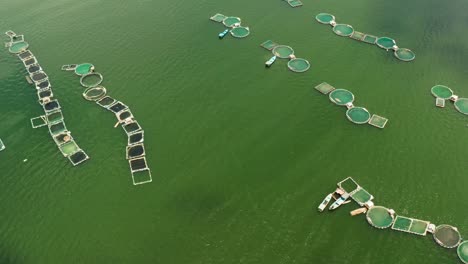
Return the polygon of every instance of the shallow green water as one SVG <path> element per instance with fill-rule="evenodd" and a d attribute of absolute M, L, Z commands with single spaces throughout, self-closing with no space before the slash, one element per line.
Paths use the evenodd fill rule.
<path fill-rule="evenodd" d="M 7 147 L 0 155 L 0 212 L 0 263 L 338 263 L 343 264 L 403 263 L 459 263 L 456 251 L 441 248 L 429 237 L 418 237 L 400 232 L 371 228 L 363 216 L 350 217 L 348 212 L 356 207 L 351 204 L 334 212 L 317 213 L 317 206 L 338 181 L 350 175 L 376 197 L 375 202 L 410 217 L 458 227 L 463 237 L 468 237 L 466 189 L 468 185 L 467 117 L 453 110 L 451 102 L 443 109 L 436 108 L 429 89 L 436 84 L 445 84 L 461 95 L 468 94 L 468 68 L 467 1 L 404 0 L 304 1 L 303 7 L 291 8 L 285 1 L 172 1 L 124 0 L 45 1 L 19 0 L 1 4 L 0 32 L 10 29 L 22 34 L 52 82 L 55 96 L 59 99 L 67 126 L 76 142 L 91 158 L 76 168 L 62 156 L 45 128 L 31 129 L 29 119 L 43 113 L 33 89 L 27 84 L 22 64 L 4 48 L 0 53 L 0 137 Z M 113 114 L 82 98 L 83 90 L 76 75 L 59 70 L 62 64 L 92 62 L 103 76 L 108 93 L 128 105 L 145 131 L 145 150 L 153 175 L 153 183 L 136 187 L 132 185 L 125 150 L 127 138 L 121 128 L 113 129 L 116 120 Z M 369 111 L 390 118 L 385 129 L 355 125 L 347 120 L 343 109 L 312 88 L 324 80 L 336 87 L 350 90 Z M 352 25 L 358 31 L 394 38 L 398 46 L 415 51 L 416 59 L 409 63 L 398 61 L 391 52 L 332 34 L 331 27 L 316 22 L 315 16 L 323 12 L 334 14 L 338 21 Z M 268 70 L 263 65 L 272 55 L 258 45 L 268 39 L 293 47 L 296 53 L 315 66 L 301 74 L 286 70 L 287 60 L 279 60 Z M 217 38 L 224 26 L 207 19 L 218 12 L 240 17 L 252 32 L 246 39 Z"/>

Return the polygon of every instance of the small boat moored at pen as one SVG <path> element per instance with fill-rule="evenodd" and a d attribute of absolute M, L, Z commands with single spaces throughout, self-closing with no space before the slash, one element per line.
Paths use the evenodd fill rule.
<path fill-rule="evenodd" d="M 219 33 L 218 37 L 221 39 L 222 39 L 228 34 L 229 30 L 230 29 L 227 29 L 223 31 L 224 32 Z"/>
<path fill-rule="evenodd" d="M 277 57 L 275 56 L 271 57 L 268 61 L 265 62 L 265 66 L 268 67 L 269 67 L 275 62 Z"/>
<path fill-rule="evenodd" d="M 333 194 L 331 193 L 327 195 L 319 206 L 318 208 L 319 212 L 323 212 L 326 207 L 329 203 L 332 198 Z"/>

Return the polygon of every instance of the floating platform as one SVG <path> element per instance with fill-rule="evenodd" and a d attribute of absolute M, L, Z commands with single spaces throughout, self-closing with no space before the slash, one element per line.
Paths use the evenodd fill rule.
<path fill-rule="evenodd" d="M 363 188 L 359 186 L 356 190 L 350 193 L 351 198 L 357 203 L 361 206 L 364 206 L 374 199 L 374 197 L 368 192 Z"/>
<path fill-rule="evenodd" d="M 241 19 L 238 17 L 227 17 L 221 22 L 227 27 L 234 27 L 235 25 L 239 25 L 241 23 Z"/>
<path fill-rule="evenodd" d="M 414 52 L 413 52 L 409 49 L 403 48 L 399 48 L 394 51 L 394 56 L 403 61 L 410 61 L 414 60 L 416 56 L 415 56 Z"/>
<path fill-rule="evenodd" d="M 446 100 L 450 99 L 454 94 L 454 92 L 448 87 L 444 85 L 435 85 L 435 86 L 431 88 L 431 92 L 434 97 L 439 98 Z"/>
<path fill-rule="evenodd" d="M 369 124 L 375 127 L 380 128 L 384 128 L 386 125 L 388 121 L 388 119 L 384 117 L 383 117 L 373 114 L 370 120 L 369 119 Z"/>
<path fill-rule="evenodd" d="M 220 23 L 223 22 L 224 19 L 226 19 L 226 16 L 222 14 L 218 13 L 216 14 L 211 17 L 210 16 L 210 20 Z"/>
<path fill-rule="evenodd" d="M 31 124 L 32 128 L 39 128 L 47 125 L 47 121 L 44 115 L 36 117 L 30 119 Z"/>
<path fill-rule="evenodd" d="M 139 144 L 144 142 L 144 131 L 142 130 L 139 132 L 137 132 L 130 135 L 128 135 L 128 145 L 131 146 L 129 145 Z"/>
<path fill-rule="evenodd" d="M 457 228 L 454 227 L 449 225 L 441 225 L 436 227 L 434 234 L 433 232 L 433 237 L 436 242 L 436 243 L 445 248 L 454 248 L 458 246 L 461 242 L 461 236 Z"/>
<path fill-rule="evenodd" d="M 320 84 L 315 87 L 316 91 L 317 90 L 323 94 L 328 94 L 336 89 L 336 88 L 329 84 L 325 82 L 324 82 Z"/>
<path fill-rule="evenodd" d="M 336 24 L 333 28 L 333 32 L 338 35 L 342 36 L 347 37 L 351 36 L 353 34 L 354 30 L 352 26 L 347 24 Z"/>
<path fill-rule="evenodd" d="M 380 206 L 374 206 L 367 211 L 366 218 L 369 224 L 376 228 L 383 229 L 390 228 L 388 227 L 392 226 L 394 220 L 394 216 L 390 210 L 384 207 Z"/>
<path fill-rule="evenodd" d="M 46 114 L 56 110 L 61 109 L 60 105 L 58 101 L 59 100 L 52 100 L 42 105 L 44 110 Z"/>
<path fill-rule="evenodd" d="M 299 0 L 285 0 L 292 8 L 293 6 L 293 8 L 302 6 L 304 4 Z"/>
<path fill-rule="evenodd" d="M 346 113 L 347 118 L 352 122 L 356 124 L 367 124 L 371 117 L 371 115 L 367 109 L 362 107 L 351 107 L 353 108 L 349 108 Z"/>
<path fill-rule="evenodd" d="M 377 39 L 376 44 L 381 48 L 388 50 L 392 49 L 396 44 L 395 40 L 391 38 L 387 37 L 381 37 Z"/>
<path fill-rule="evenodd" d="M 137 121 L 134 121 L 134 122 L 122 125 L 122 127 L 127 135 L 131 135 L 135 133 L 140 132 L 142 129 L 140 125 L 139 125 Z"/>
<path fill-rule="evenodd" d="M 11 43 L 10 47 L 9 48 L 9 52 L 12 53 L 17 54 L 22 52 L 28 49 L 29 45 L 28 43 L 24 41 L 19 41 L 21 42 L 15 42 Z"/>
<path fill-rule="evenodd" d="M 271 51 L 272 50 L 280 44 L 278 44 L 270 40 L 266 40 L 268 41 L 263 42 L 260 46 L 266 49 Z"/>
<path fill-rule="evenodd" d="M 461 261 L 466 264 L 468 263 L 468 241 L 464 241 L 459 245 L 457 249 L 457 253 Z"/>
<path fill-rule="evenodd" d="M 0 138 L 0 151 L 2 151 L 6 148 L 2 140 Z"/>
<path fill-rule="evenodd" d="M 238 38 L 242 38 L 247 37 L 250 33 L 250 31 L 248 27 L 244 27 L 238 26 L 240 27 L 234 27 L 230 32 L 230 34 L 234 37 Z"/>
<path fill-rule="evenodd" d="M 129 164 L 131 169 L 133 183 L 134 185 L 138 185 L 147 183 L 152 182 L 152 179 L 151 172 L 147 165 L 146 159 L 147 158 L 144 157 L 140 158 L 129 160 Z"/>
<path fill-rule="evenodd" d="M 64 118 L 62 113 L 61 110 L 56 110 L 58 111 L 51 112 L 46 114 L 46 120 L 47 124 L 53 124 L 58 123 L 64 121 Z"/>
<path fill-rule="evenodd" d="M 123 110 L 128 109 L 128 106 L 127 106 L 121 102 L 119 101 L 118 101 L 112 105 L 107 109 L 113 112 L 113 113 L 117 113 L 122 111 Z"/>
<path fill-rule="evenodd" d="M 83 63 L 78 65 L 77 65 L 74 71 L 77 75 L 81 76 L 89 74 L 94 71 L 94 65 L 90 63 Z"/>
<path fill-rule="evenodd" d="M 94 87 L 99 85 L 102 83 L 103 79 L 103 78 L 102 74 L 96 72 L 92 72 L 84 75 L 80 78 L 80 83 L 83 87 L 88 88 Z"/>
<path fill-rule="evenodd" d="M 310 64 L 307 60 L 300 58 L 293 58 L 295 59 L 291 59 L 288 63 L 288 67 L 291 71 L 301 73 L 306 71 L 310 68 Z"/>
<path fill-rule="evenodd" d="M 397 216 L 392 226 L 392 229 L 395 230 L 405 232 L 422 236 L 426 236 L 430 222 L 416 219 L 402 216 Z"/>
<path fill-rule="evenodd" d="M 66 131 L 68 131 L 66 127 L 64 122 L 63 121 L 55 124 L 49 125 L 48 126 L 50 134 L 54 137 Z"/>
<path fill-rule="evenodd" d="M 76 166 L 80 164 L 89 159 L 89 157 L 84 151 L 80 149 L 81 150 L 76 151 L 75 153 L 68 156 L 69 161 L 74 165 L 72 166 Z"/>
<path fill-rule="evenodd" d="M 35 57 L 31 57 L 29 58 L 28 58 L 24 60 L 23 61 L 24 66 L 27 67 L 29 66 L 37 63 L 37 59 L 36 61 Z"/>
<path fill-rule="evenodd" d="M 317 15 L 315 17 L 318 22 L 324 24 L 330 24 L 335 21 L 335 17 L 333 15 L 326 13 L 321 13 Z"/>
<path fill-rule="evenodd" d="M 145 156 L 145 152 L 144 145 L 142 144 L 136 144 L 128 146 L 127 145 L 126 152 L 126 157 L 128 160 L 137 158 Z"/>
<path fill-rule="evenodd" d="M 82 94 L 85 99 L 91 101 L 97 101 L 101 99 L 106 95 L 107 91 L 105 87 L 101 86 L 97 86 L 95 87 L 91 87 L 86 89 Z"/>
<path fill-rule="evenodd" d="M 329 95 L 329 99 L 334 103 L 341 106 L 344 106 L 350 103 L 353 103 L 354 99 L 354 95 L 349 91 L 344 89 L 334 89 Z"/>
<path fill-rule="evenodd" d="M 468 99 L 466 98 L 458 98 L 454 103 L 454 107 L 455 105 L 456 110 L 463 114 L 468 115 Z"/>
<path fill-rule="evenodd" d="M 98 105 L 106 109 L 107 109 L 111 106 L 117 102 L 117 100 L 108 96 L 106 96 L 96 102 Z"/>
<path fill-rule="evenodd" d="M 442 108 L 446 107 L 445 106 L 445 99 L 440 98 L 436 98 L 436 106 Z"/>
<path fill-rule="evenodd" d="M 276 45 L 278 46 L 274 47 L 272 51 L 274 55 L 278 57 L 283 59 L 290 58 L 290 56 L 294 54 L 294 50 L 289 46 L 283 45 Z"/>
<path fill-rule="evenodd" d="M 24 62 L 24 61 L 30 59 L 28 58 L 33 58 L 34 56 L 32 52 L 28 50 L 26 50 L 22 52 L 17 54 L 17 55 L 20 59 L 21 60 Z"/>

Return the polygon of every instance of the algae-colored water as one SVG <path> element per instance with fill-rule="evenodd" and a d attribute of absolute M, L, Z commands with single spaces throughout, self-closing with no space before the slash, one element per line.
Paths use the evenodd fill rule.
<path fill-rule="evenodd" d="M 338 181 L 350 175 L 376 197 L 375 202 L 410 217 L 458 227 L 463 237 L 468 237 L 467 198 L 468 119 L 448 105 L 443 109 L 436 108 L 429 89 L 436 84 L 445 84 L 461 95 L 468 95 L 468 68 L 467 1 L 404 0 L 304 1 L 303 7 L 291 8 L 285 1 L 180 1 L 17 0 L 3 2 L 0 11 L 0 29 L 22 33 L 52 82 L 55 96 L 59 99 L 67 126 L 76 142 L 91 158 L 75 168 L 59 152 L 45 127 L 33 130 L 28 119 L 42 114 L 34 90 L 27 84 L 22 64 L 4 48 L 0 53 L 0 137 L 7 147 L 0 154 L 0 212 L 0 263 L 267 263 L 414 264 L 459 263 L 456 251 L 440 248 L 431 238 L 372 228 L 362 216 L 350 217 L 348 212 L 356 207 L 348 205 L 333 212 L 317 213 L 317 206 Z M 103 76 L 108 93 L 128 105 L 145 131 L 145 148 L 154 183 L 133 187 L 125 152 L 127 138 L 121 128 L 114 129 L 115 115 L 84 99 L 78 76 L 59 70 L 62 64 L 92 62 Z M 347 120 L 343 109 L 312 88 L 323 81 L 353 92 L 359 102 L 373 113 L 390 118 L 385 129 L 356 125 Z M 416 59 L 409 63 L 396 60 L 392 52 L 336 35 L 329 26 L 318 23 L 314 16 L 323 12 L 335 15 L 338 21 L 352 25 L 357 31 L 394 38 L 398 46 L 415 51 Z M 291 46 L 300 57 L 308 60 L 314 67 L 302 74 L 287 70 L 287 60 L 279 60 L 268 70 L 263 65 L 272 55 L 258 45 L 268 39 Z M 246 39 L 217 38 L 225 26 L 207 19 L 218 12 L 240 17 L 252 32 Z"/>

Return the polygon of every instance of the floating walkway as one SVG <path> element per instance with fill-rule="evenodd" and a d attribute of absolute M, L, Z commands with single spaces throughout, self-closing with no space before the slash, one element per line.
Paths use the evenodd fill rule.
<path fill-rule="evenodd" d="M 287 66 L 291 71 L 301 73 L 306 71 L 310 69 L 310 64 L 307 60 L 300 58 L 296 58 L 293 48 L 289 46 L 285 45 L 281 45 L 271 40 L 266 40 L 268 41 L 263 42 L 260 46 L 272 52 L 276 58 L 285 59 L 289 59 Z"/>
<path fill-rule="evenodd" d="M 325 82 L 323 82 L 314 88 L 325 95 L 329 95 L 330 101 L 337 105 L 347 107 L 346 116 L 348 120 L 356 124 L 366 124 L 366 123 L 378 128 L 384 128 L 389 120 L 384 117 L 375 114 L 371 115 L 369 111 L 366 108 L 354 106 L 354 95 L 350 91 L 343 89 L 337 89 L 331 85 Z"/>
<path fill-rule="evenodd" d="M 468 263 L 468 239 L 464 242 L 457 228 L 450 225 L 443 224 L 437 226 L 430 222 L 396 214 L 394 210 L 382 206 L 374 205 L 373 201 L 374 197 L 366 191 L 352 178 L 348 177 L 337 184 L 338 188 L 334 193 L 339 193 L 342 197 L 333 197 L 337 200 L 341 199 L 346 200 L 350 197 L 362 208 L 351 211 L 352 216 L 367 212 L 365 216 L 368 223 L 372 226 L 378 229 L 386 229 L 391 227 L 391 230 L 413 234 L 419 236 L 426 236 L 428 232 L 432 234 L 435 242 L 442 247 L 450 249 L 457 248 L 457 253 L 460 259 L 464 263 Z M 346 202 L 341 203 L 345 204 Z"/>
<path fill-rule="evenodd" d="M 22 62 L 28 74 L 28 82 L 35 86 L 36 92 L 38 97 L 38 101 L 45 114 L 31 119 L 30 121 L 33 128 L 38 128 L 47 126 L 50 134 L 63 156 L 69 159 L 73 166 L 79 165 L 89 159 L 86 153 L 77 145 L 66 126 L 59 101 L 55 99 L 51 87 L 48 76 L 42 68 L 35 57 L 32 52 L 28 50 L 29 45 L 24 39 L 24 35 L 18 35 L 10 30 L 5 33 L 10 39 L 8 45 L 10 53 L 16 54 Z M 66 135 L 61 137 L 58 141 L 57 136 Z"/>
<path fill-rule="evenodd" d="M 99 106 L 111 112 L 116 116 L 117 121 L 116 128 L 119 124 L 127 136 L 126 158 L 128 161 L 134 186 L 152 182 L 152 178 L 151 171 L 146 162 L 146 154 L 144 146 L 144 132 L 142 128 L 134 117 L 128 106 L 121 102 L 107 95 L 107 89 L 101 85 L 103 78 L 102 74 L 95 72 L 95 66 L 90 63 L 83 63 L 81 64 L 73 64 L 63 65 L 61 69 L 65 71 L 72 71 L 80 77 L 80 85 L 86 88 L 82 94 L 84 99 L 94 102 Z M 64 148 L 64 153 L 75 148 L 71 143 Z M 78 159 L 81 156 L 77 155 L 69 157 Z"/>
<path fill-rule="evenodd" d="M 354 29 L 351 25 L 345 24 L 337 24 L 334 16 L 330 14 L 326 13 L 321 13 L 316 16 L 316 19 L 319 23 L 332 25 L 334 34 L 345 37 L 349 37 L 355 40 L 370 44 L 375 44 L 379 47 L 386 50 L 393 50 L 395 57 L 402 61 L 410 61 L 414 60 L 416 56 L 410 49 L 404 48 L 400 48 L 396 45 L 396 41 L 394 39 L 387 37 L 379 37 L 372 35 L 356 31 Z"/>
<path fill-rule="evenodd" d="M 436 99 L 436 106 L 441 108 L 445 107 L 445 101 L 448 100 L 452 101 L 454 103 L 455 109 L 459 112 L 463 114 L 468 115 L 468 98 L 459 98 L 459 96 L 455 95 L 453 91 L 448 87 L 444 85 L 437 85 L 431 88 L 431 93 Z"/>
<path fill-rule="evenodd" d="M 215 22 L 222 23 L 226 28 L 227 26 L 228 30 L 233 37 L 238 38 L 243 38 L 247 37 L 250 33 L 250 31 L 249 27 L 245 27 L 241 26 L 241 19 L 238 17 L 225 16 L 225 15 L 218 13 L 214 15 L 209 19 Z M 225 34 L 219 34 L 219 38 L 223 38 Z"/>
<path fill-rule="evenodd" d="M 285 0 L 292 8 L 293 6 L 293 8 L 302 6 L 304 4 L 299 0 Z"/>

